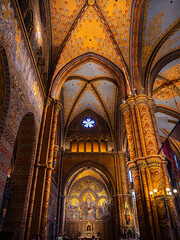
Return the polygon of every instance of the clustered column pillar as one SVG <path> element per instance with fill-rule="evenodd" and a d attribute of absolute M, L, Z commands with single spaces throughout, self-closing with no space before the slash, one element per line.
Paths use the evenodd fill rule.
<path fill-rule="evenodd" d="M 124 229 L 124 233 L 126 233 L 126 230 L 131 229 L 132 232 L 134 232 L 134 222 L 133 213 L 132 196 L 130 187 L 130 183 L 127 165 L 128 157 L 130 156 L 126 152 L 120 151 L 118 153 L 118 162 L 119 176 L 121 188 L 120 195 L 119 197 L 121 198 L 121 208 L 122 214 L 121 212 L 122 224 L 122 229 Z"/>
<path fill-rule="evenodd" d="M 52 126 L 50 141 L 50 145 L 48 157 L 47 170 L 46 176 L 44 193 L 43 208 L 41 219 L 41 228 L 40 233 L 43 238 L 45 235 L 45 229 L 47 222 L 47 218 L 49 199 L 50 190 L 51 180 L 51 176 L 53 168 L 52 168 L 54 149 L 54 145 L 56 132 L 57 122 L 57 118 L 59 111 L 60 110 L 62 106 L 59 102 L 55 101 L 54 108 L 54 112 Z"/>
<path fill-rule="evenodd" d="M 121 105 L 121 109 L 123 112 L 125 117 L 127 134 L 129 147 L 130 159 L 128 163 L 129 168 L 132 172 L 136 197 L 138 216 L 141 238 L 150 240 L 157 239 L 167 240 L 174 239 L 180 239 L 179 230 L 180 229 L 176 228 L 176 234 L 173 234 L 172 227 L 172 223 L 169 218 L 167 209 L 165 185 L 167 174 L 162 167 L 166 167 L 164 163 L 164 158 L 160 155 L 158 155 L 159 143 L 157 129 L 153 111 L 153 99 L 148 97 L 145 95 L 139 95 L 128 99 L 125 103 Z M 156 188 L 157 192 L 154 197 L 150 197 L 150 191 L 152 191 Z M 174 205 L 170 203 L 169 207 L 174 212 L 176 212 Z M 176 224 L 174 225 L 178 226 L 177 220 L 179 219 L 175 218 Z"/>
<path fill-rule="evenodd" d="M 52 99 L 47 97 L 44 101 L 44 106 L 42 116 L 41 126 L 40 128 L 38 146 L 37 145 L 36 161 L 34 166 L 34 170 L 33 179 L 31 193 L 29 206 L 27 220 L 26 228 L 25 239 L 29 239 L 30 238 L 30 234 L 32 219 L 33 214 L 35 197 L 37 182 L 39 169 L 40 163 L 40 159 L 42 147 L 43 138 L 44 136 L 44 132 L 46 120 L 47 114 L 47 110 L 51 103 Z"/>
<path fill-rule="evenodd" d="M 58 113 L 62 106 L 58 101 L 48 98 L 46 98 L 44 106 L 44 110 L 43 112 L 40 132 L 39 137 L 39 142 L 37 150 L 36 162 L 34 172 L 32 188 L 31 193 L 31 198 L 29 210 L 28 214 L 28 218 L 26 232 L 26 239 L 31 239 L 33 235 L 41 235 L 42 239 L 45 239 L 45 232 L 46 228 L 49 199 L 51 180 L 51 176 L 53 168 L 52 164 L 53 164 L 54 145 L 56 132 L 57 123 L 57 119 Z"/>

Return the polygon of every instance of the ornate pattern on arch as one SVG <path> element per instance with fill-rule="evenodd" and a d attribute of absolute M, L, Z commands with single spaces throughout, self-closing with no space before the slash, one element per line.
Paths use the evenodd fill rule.
<path fill-rule="evenodd" d="M 160 112 L 168 115 L 178 119 L 180 120 L 180 115 L 179 111 L 173 108 L 163 105 L 158 104 L 156 108 L 155 112 Z"/>
<path fill-rule="evenodd" d="M 177 51 L 174 51 L 168 54 L 158 61 L 154 67 L 151 71 L 149 75 L 150 76 L 146 76 L 145 83 L 145 91 L 149 97 L 150 95 L 151 97 L 152 93 L 153 87 L 155 79 L 160 70 L 166 65 L 170 62 L 180 57 L 180 50 L 175 50 Z"/>
<path fill-rule="evenodd" d="M 125 77 L 123 73 L 114 63 L 100 55 L 90 52 L 91 53 L 86 53 L 74 59 L 66 64 L 57 74 L 51 84 L 49 92 L 49 97 L 50 95 L 55 98 L 59 96 L 60 90 L 63 86 L 64 82 L 70 74 L 76 67 L 81 65 L 90 61 L 98 64 L 102 66 L 111 73 L 112 73 L 117 81 L 118 85 L 119 86 L 125 90 L 122 93 L 124 92 L 125 95 L 128 95 L 128 93 L 132 92 L 129 82 L 126 82 L 127 86 L 127 89 L 125 86 Z"/>

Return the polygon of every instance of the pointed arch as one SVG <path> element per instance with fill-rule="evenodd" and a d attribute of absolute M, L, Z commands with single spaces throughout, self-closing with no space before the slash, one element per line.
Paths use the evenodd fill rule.
<path fill-rule="evenodd" d="M 52 82 L 49 91 L 49 96 L 56 97 L 57 97 L 64 82 L 70 73 L 79 65 L 81 65 L 90 61 L 94 62 L 101 65 L 102 66 L 115 76 L 115 80 L 116 80 L 119 87 L 121 87 L 122 91 L 122 98 L 125 99 L 132 91 L 130 87 L 130 83 L 125 81 L 125 77 L 122 71 L 112 62 L 104 57 L 94 53 L 90 52 L 89 52 L 75 58 L 65 65 L 58 73 Z M 58 85 L 58 90 L 57 88 Z"/>

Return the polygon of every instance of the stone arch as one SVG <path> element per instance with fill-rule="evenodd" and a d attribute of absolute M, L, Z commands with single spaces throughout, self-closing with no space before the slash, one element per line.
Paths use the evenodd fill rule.
<path fill-rule="evenodd" d="M 109 188 L 110 191 L 112 195 L 115 194 L 115 182 L 113 177 L 106 167 L 99 163 L 95 161 L 87 160 L 85 160 L 75 165 L 70 169 L 65 178 L 64 187 L 64 193 L 65 197 L 68 189 L 68 185 L 69 187 L 74 178 L 78 173 L 79 175 L 79 171 L 84 168 L 89 169 L 87 168 L 92 168 L 96 169 L 106 176 L 109 181 L 109 185 L 107 182 L 107 180 L 105 180 L 106 183 Z M 73 175 L 75 176 L 72 178 L 72 179 L 71 178 Z M 72 180 L 70 181 L 70 178 Z"/>
<path fill-rule="evenodd" d="M 153 87 L 155 79 L 157 75 L 163 67 L 169 63 L 170 62 L 180 57 L 180 50 L 176 50 L 168 54 L 159 60 L 155 65 L 151 71 L 149 75 L 150 76 L 146 76 L 145 81 L 145 91 L 148 96 L 151 96 L 152 94 Z"/>
<path fill-rule="evenodd" d="M 19 124 L 19 126 L 16 137 L 16 141 L 17 149 L 15 159 L 14 171 L 12 173 L 10 177 L 11 179 L 11 199 L 8 206 L 7 211 L 7 215 L 5 220 L 4 229 L 6 231 L 13 231 L 14 233 L 15 239 L 23 239 L 25 231 L 27 213 L 28 209 L 30 194 L 32 180 L 33 174 L 33 168 L 35 159 L 37 140 L 37 130 L 35 117 L 32 112 L 27 112 L 23 117 Z"/>
<path fill-rule="evenodd" d="M 63 195 L 67 197 L 64 200 L 64 219 L 65 225 L 63 229 L 71 235 L 73 231 L 76 235 L 78 233 L 76 230 L 78 225 L 81 232 L 82 236 L 85 236 L 87 231 L 87 223 L 91 223 L 93 227 L 91 230 L 91 235 L 93 234 L 97 236 L 97 231 L 101 232 L 103 240 L 110 239 L 113 234 L 114 220 L 115 204 L 115 186 L 112 182 L 112 177 L 106 168 L 97 162 L 88 160 L 76 165 L 72 167 L 66 179 L 66 184 Z M 89 174 L 85 171 L 89 171 L 90 170 Z M 95 175 L 90 172 L 93 171 Z M 79 225 L 79 220 L 81 222 Z M 71 224 L 73 225 L 71 229 Z"/>
<path fill-rule="evenodd" d="M 122 71 L 113 63 L 109 60 L 97 54 L 90 52 L 88 53 L 86 53 L 72 60 L 63 67 L 54 78 L 51 83 L 51 84 L 49 92 L 49 97 L 50 95 L 53 97 L 58 94 L 55 91 L 55 89 L 58 82 L 58 78 L 62 80 L 60 84 L 58 84 L 62 87 L 65 80 L 68 76 L 71 71 L 75 68 L 80 65 L 88 62 L 91 61 L 95 63 L 99 64 L 104 67 L 115 76 L 116 79 L 119 87 L 121 88 L 122 98 L 122 99 L 126 100 L 125 99 L 131 92 L 132 94 L 131 84 L 128 82 L 126 82 L 125 77 Z"/>

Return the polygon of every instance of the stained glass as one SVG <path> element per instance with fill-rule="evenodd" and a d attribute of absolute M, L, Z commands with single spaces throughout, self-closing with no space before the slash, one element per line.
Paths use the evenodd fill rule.
<path fill-rule="evenodd" d="M 82 125 L 87 128 L 91 128 L 95 126 L 95 120 L 89 117 L 87 118 L 82 121 Z"/>

